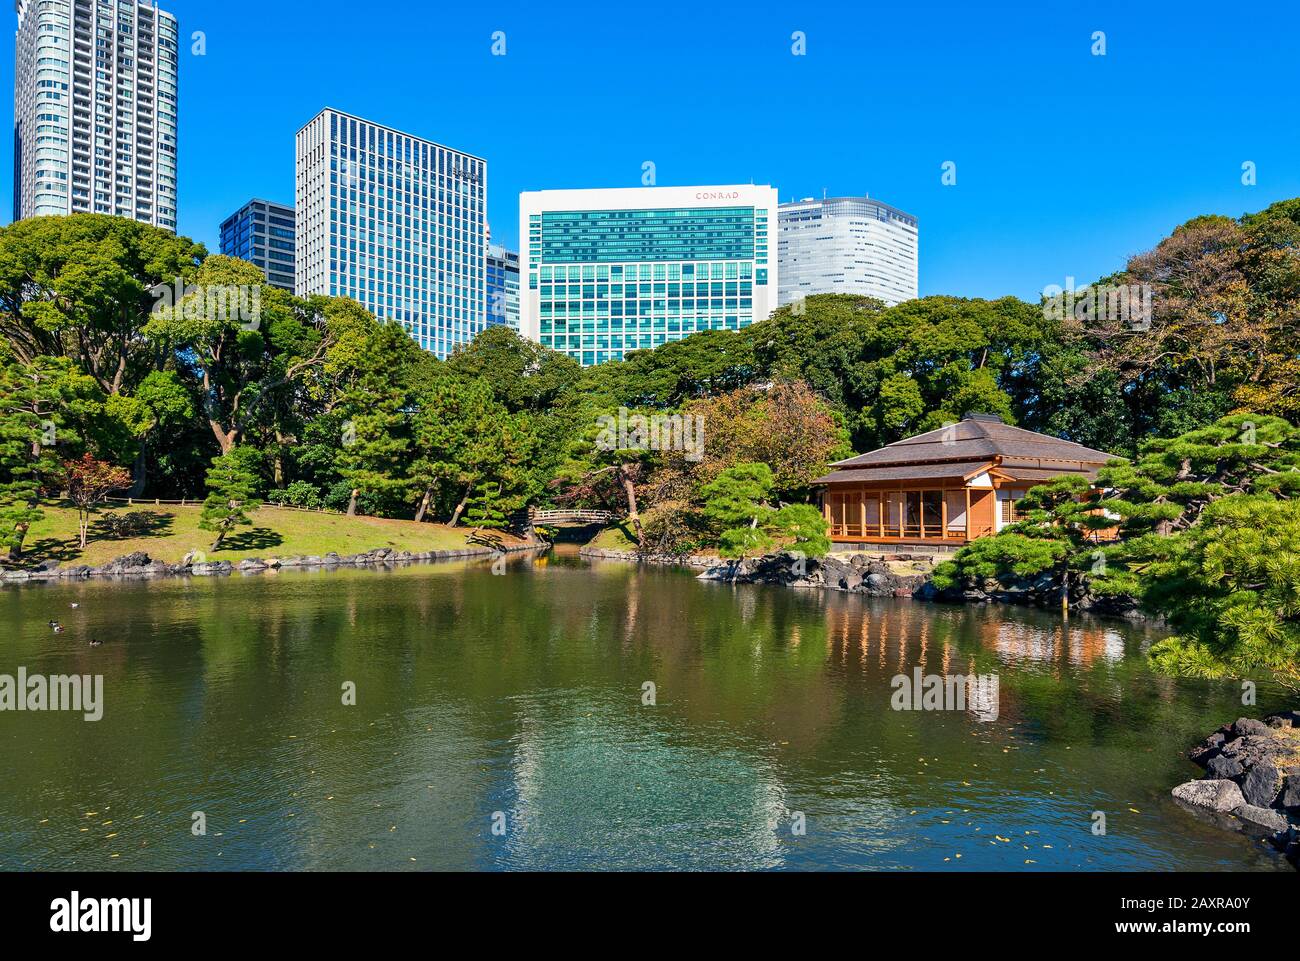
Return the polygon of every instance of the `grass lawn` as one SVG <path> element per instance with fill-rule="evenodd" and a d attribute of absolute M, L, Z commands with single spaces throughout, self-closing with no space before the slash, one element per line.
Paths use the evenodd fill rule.
<path fill-rule="evenodd" d="M 638 548 L 635 535 L 624 523 L 604 529 L 585 545 L 587 547 L 615 551 L 634 551 Z"/>
<path fill-rule="evenodd" d="M 144 514 L 145 529 L 137 535 L 113 539 L 92 523 L 91 539 L 84 552 L 79 549 L 77 510 L 64 506 L 45 506 L 45 519 L 31 527 L 24 546 L 24 563 L 33 563 L 53 559 L 65 566 L 82 565 L 99 566 L 118 557 L 139 551 L 165 563 L 179 563 L 190 551 L 203 550 L 211 561 L 314 555 L 336 552 L 343 556 L 384 547 L 415 552 L 462 549 L 472 528 L 363 517 L 356 517 L 264 507 L 252 514 L 253 526 L 236 528 L 226 539 L 220 552 L 209 551 L 216 535 L 198 528 L 201 507 L 172 505 L 111 506 L 117 515 Z"/>

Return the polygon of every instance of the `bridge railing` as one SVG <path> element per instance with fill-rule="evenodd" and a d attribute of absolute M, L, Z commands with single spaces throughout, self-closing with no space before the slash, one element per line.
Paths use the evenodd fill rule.
<path fill-rule="evenodd" d="M 546 524 L 547 522 L 592 523 L 606 524 L 614 519 L 613 513 L 608 511 L 592 510 L 530 510 L 529 517 L 534 524 Z"/>

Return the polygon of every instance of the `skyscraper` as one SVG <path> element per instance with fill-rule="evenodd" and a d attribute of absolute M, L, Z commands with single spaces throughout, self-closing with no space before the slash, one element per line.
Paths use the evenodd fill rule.
<path fill-rule="evenodd" d="M 486 267 L 488 326 L 507 325 L 517 332 L 520 328 L 519 320 L 520 302 L 520 270 L 518 253 L 508 250 L 504 246 L 489 244 Z"/>
<path fill-rule="evenodd" d="M 770 248 L 770 232 L 777 222 L 777 192 L 770 186 L 741 185 L 708 187 L 658 187 L 527 192 L 520 196 L 521 273 L 521 334 L 589 365 L 622 358 L 628 350 L 653 348 L 703 330 L 736 330 L 767 317 L 776 305 L 778 270 Z"/>
<path fill-rule="evenodd" d="M 398 321 L 420 345 L 443 358 L 458 344 L 468 342 L 486 326 L 486 160 L 327 107 L 298 132 L 296 140 L 296 291 L 300 296 L 315 293 L 354 298 L 378 317 Z"/>
<path fill-rule="evenodd" d="M 121 216 L 176 230 L 178 26 L 173 15 L 136 0 L 17 0 L 18 25 L 15 53 L 14 218 L 87 212 Z"/>
<path fill-rule="evenodd" d="M 778 255 L 781 273 L 780 305 L 785 306 L 800 298 L 815 294 L 842 293 L 875 297 L 891 305 L 918 297 L 918 219 L 886 204 L 864 197 L 846 197 L 817 200 L 811 198 L 779 205 Z"/>
<path fill-rule="evenodd" d="M 221 224 L 220 247 L 222 254 L 247 260 L 262 269 L 269 284 L 293 292 L 295 285 L 295 213 L 293 208 L 260 199 L 252 199 Z"/>

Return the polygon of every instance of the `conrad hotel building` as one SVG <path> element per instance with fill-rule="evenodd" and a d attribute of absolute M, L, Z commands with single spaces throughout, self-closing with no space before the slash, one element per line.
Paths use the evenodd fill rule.
<path fill-rule="evenodd" d="M 520 327 L 522 335 L 589 365 L 622 358 L 627 351 L 653 348 L 703 330 L 736 330 L 768 317 L 777 304 L 778 276 L 773 234 L 777 221 L 777 191 L 769 186 L 740 185 L 707 187 L 656 187 L 526 192 L 520 195 L 521 272 Z"/>

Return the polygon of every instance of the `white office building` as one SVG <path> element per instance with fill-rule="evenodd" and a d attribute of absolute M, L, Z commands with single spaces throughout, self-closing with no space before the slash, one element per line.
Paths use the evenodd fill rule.
<path fill-rule="evenodd" d="M 780 266 L 780 306 L 785 306 L 804 296 L 840 293 L 873 297 L 892 305 L 918 297 L 918 219 L 888 205 L 864 196 L 802 200 L 779 205 L 778 259 Z"/>
<path fill-rule="evenodd" d="M 520 327 L 522 335 L 589 365 L 622 358 L 627 351 L 653 348 L 703 330 L 737 330 L 768 317 L 776 305 L 778 270 L 769 235 L 777 220 L 777 191 L 769 186 L 737 185 L 701 187 L 656 187 L 525 192 L 520 198 L 521 278 Z"/>
<path fill-rule="evenodd" d="M 122 216 L 174 231 L 177 221 L 177 131 L 178 23 L 172 15 L 137 0 L 16 0 L 18 25 L 15 48 L 14 219 L 85 212 Z"/>
<path fill-rule="evenodd" d="M 327 107 L 298 132 L 296 140 L 296 224 L 295 288 L 298 295 L 324 294 L 355 299 L 380 318 L 398 321 L 423 348 L 445 358 L 457 344 L 466 343 L 486 327 L 486 160 Z"/>

